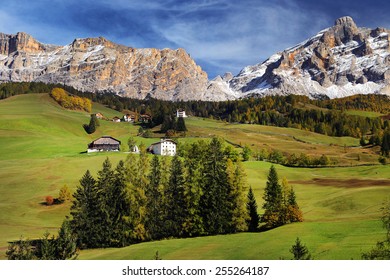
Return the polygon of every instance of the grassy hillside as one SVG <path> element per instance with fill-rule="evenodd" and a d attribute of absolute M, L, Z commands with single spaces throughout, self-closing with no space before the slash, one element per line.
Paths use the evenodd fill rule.
<path fill-rule="evenodd" d="M 278 176 L 287 178 L 294 188 L 305 219 L 304 223 L 289 225 L 263 233 L 251 233 L 143 243 L 120 249 L 90 250 L 81 252 L 80 259 L 151 259 L 158 249 L 163 259 L 268 259 L 289 258 L 289 249 L 298 235 L 317 259 L 342 259 L 359 258 L 361 253 L 383 238 L 384 232 L 378 219 L 381 202 L 390 195 L 390 177 L 389 166 L 376 165 L 366 167 L 320 168 L 290 168 L 277 166 Z M 94 176 L 107 155 L 113 164 L 127 157 L 123 152 L 86 154 L 87 143 L 103 135 L 111 135 L 126 144 L 128 137 L 136 135 L 138 127 L 130 124 L 101 121 L 101 125 L 93 135 L 86 134 L 82 125 L 89 122 L 89 113 L 65 110 L 59 106 L 46 94 L 30 94 L 16 96 L 0 101 L 0 259 L 4 259 L 8 241 L 18 239 L 22 235 L 27 238 L 40 238 L 46 229 L 55 234 L 65 216 L 69 214 L 70 203 L 48 207 L 41 204 L 47 195 L 57 196 L 60 188 L 66 183 L 73 191 L 84 172 L 89 168 Z M 183 143 L 214 135 L 221 136 L 233 143 L 241 145 L 248 144 L 253 150 L 264 147 L 299 153 L 303 152 L 315 155 L 325 153 L 330 155 L 346 165 L 361 163 L 376 163 L 377 157 L 372 150 L 358 147 L 359 139 L 330 137 L 300 130 L 253 125 L 230 124 L 207 119 L 187 118 L 188 138 L 180 139 Z M 249 184 L 253 187 L 258 204 L 262 206 L 262 196 L 270 163 L 252 161 L 245 163 Z M 93 112 L 100 112 L 109 118 L 121 114 L 94 103 Z M 149 144 L 157 139 L 143 139 L 135 137 L 137 141 Z M 360 163 L 355 159 L 362 154 Z"/>
<path fill-rule="evenodd" d="M 82 175 L 87 168 L 96 173 L 105 157 L 109 155 L 114 163 L 126 157 L 121 153 L 85 154 L 88 143 L 102 135 L 108 134 L 118 138 L 125 143 L 130 135 L 135 135 L 136 127 L 123 123 L 114 123 L 101 121 L 101 127 L 92 135 L 86 134 L 82 125 L 89 122 L 89 113 L 64 110 L 59 106 L 46 94 L 31 94 L 29 95 L 21 95 L 0 101 L 0 244 L 0 258 L 4 258 L 4 253 L 7 241 L 18 239 L 22 235 L 29 238 L 39 237 L 47 229 L 54 233 L 69 210 L 69 205 L 60 205 L 49 207 L 41 205 L 47 195 L 57 197 L 59 189 L 66 183 L 73 191 Z M 108 117 L 119 113 L 94 104 L 93 111 L 98 110 Z"/>
<path fill-rule="evenodd" d="M 293 186 L 297 196 L 298 202 L 303 211 L 305 221 L 301 223 L 291 224 L 265 232 L 257 233 L 244 233 L 229 235 L 173 240 L 167 240 L 138 244 L 119 249 L 105 249 L 87 250 L 81 252 L 80 259 L 153 259 L 154 253 L 158 250 L 163 259 L 277 259 L 281 258 L 288 259 L 292 257 L 289 251 L 297 236 L 306 244 L 315 259 L 361 259 L 361 253 L 367 251 L 375 245 L 377 241 L 384 238 L 385 232 L 382 228 L 379 220 L 380 208 L 384 198 L 389 197 L 390 193 L 390 168 L 385 166 L 371 167 L 334 168 L 311 169 L 275 166 L 280 178 L 286 177 Z M 262 162 L 245 162 L 249 183 L 253 189 L 259 206 L 262 206 L 262 196 L 271 164 Z"/>
<path fill-rule="evenodd" d="M 241 145 L 247 145 L 254 151 L 262 149 L 272 150 L 272 149 L 291 154 L 298 154 L 303 153 L 312 156 L 317 157 L 324 154 L 330 157 L 331 161 L 338 165 L 346 166 L 368 164 L 378 164 L 378 154 L 372 149 L 360 147 L 359 139 L 348 137 L 332 137 L 298 129 L 258 125 L 238 124 L 232 124 L 225 122 L 207 119 L 193 118 L 189 118 L 185 120 L 189 131 L 188 136 L 201 136 L 205 137 L 218 136 L 222 137 L 231 142 Z"/>

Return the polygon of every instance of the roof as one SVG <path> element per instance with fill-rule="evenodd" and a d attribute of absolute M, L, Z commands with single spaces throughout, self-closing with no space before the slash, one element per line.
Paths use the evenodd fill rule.
<path fill-rule="evenodd" d="M 151 146 L 163 143 L 164 142 L 171 142 L 175 144 L 178 144 L 176 142 L 171 139 L 162 139 L 158 142 L 153 143 L 149 146 Z"/>
<path fill-rule="evenodd" d="M 90 144 L 101 145 L 107 144 L 112 145 L 122 144 L 120 143 L 122 142 L 110 136 L 103 136 L 99 138 L 90 143 Z"/>

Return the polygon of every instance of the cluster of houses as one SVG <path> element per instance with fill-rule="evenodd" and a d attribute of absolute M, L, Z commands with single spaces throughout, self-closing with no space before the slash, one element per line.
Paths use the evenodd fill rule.
<path fill-rule="evenodd" d="M 142 114 L 138 115 L 135 113 L 129 113 L 122 116 L 124 117 L 121 118 L 117 116 L 113 117 L 111 120 L 111 121 L 116 122 L 123 122 L 134 123 L 138 121 L 138 122 L 145 123 L 149 123 L 152 119 L 152 117 L 148 114 Z M 103 114 L 99 113 L 97 113 L 95 114 L 98 119 L 101 119 L 110 120 L 110 119 L 105 118 Z"/>
<path fill-rule="evenodd" d="M 117 122 L 125 122 L 134 123 L 136 122 L 147 123 L 151 122 L 152 118 L 152 116 L 148 114 L 142 114 L 138 115 L 138 114 L 134 112 L 131 112 L 126 114 L 121 118 L 117 116 L 113 117 L 110 121 Z M 179 108 L 176 112 L 176 116 L 177 118 L 181 117 L 186 118 L 187 116 L 185 110 Z M 106 119 L 103 114 L 99 113 L 95 114 L 98 119 Z"/>
<path fill-rule="evenodd" d="M 119 151 L 120 149 L 121 141 L 114 138 L 110 136 L 103 136 L 88 144 L 88 148 L 87 152 L 89 153 L 93 152 L 114 151 Z M 160 155 L 168 156 L 172 156 L 176 155 L 176 149 L 177 143 L 170 139 L 161 139 L 161 140 L 150 145 L 147 149 L 147 151 L 153 154 Z M 139 153 L 139 149 L 136 145 L 131 152 L 135 153 Z"/>
<path fill-rule="evenodd" d="M 87 152 L 117 151 L 121 150 L 120 149 L 121 142 L 113 137 L 109 136 L 103 136 L 88 144 Z M 176 155 L 176 151 L 177 143 L 170 139 L 161 139 L 161 140 L 152 144 L 147 148 L 147 152 L 158 155 L 163 155 L 172 156 Z M 137 113 L 130 112 L 126 114 L 121 118 L 116 116 L 110 121 L 117 122 L 123 122 L 136 123 L 134 122 L 148 123 L 152 120 L 151 116 L 147 114 L 143 114 L 137 115 Z M 185 111 L 179 108 L 176 112 L 176 116 L 177 118 L 181 117 L 186 118 L 187 116 Z M 99 113 L 95 114 L 98 119 L 106 119 L 103 114 Z M 135 153 L 139 153 L 139 149 L 136 145 L 131 152 Z"/>

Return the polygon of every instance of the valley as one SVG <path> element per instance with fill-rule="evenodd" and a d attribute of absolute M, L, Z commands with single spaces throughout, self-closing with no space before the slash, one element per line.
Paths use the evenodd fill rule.
<path fill-rule="evenodd" d="M 285 177 L 293 186 L 304 217 L 304 222 L 290 224 L 264 232 L 248 233 L 146 242 L 122 248 L 82 250 L 78 259 L 152 259 L 156 251 L 165 259 L 291 259 L 289 249 L 297 236 L 306 244 L 315 259 L 360 259 L 362 253 L 371 249 L 385 234 L 380 221 L 382 201 L 390 195 L 390 166 L 378 163 L 379 149 L 370 147 L 361 147 L 358 138 L 346 137 L 334 137 L 298 129 L 260 125 L 232 123 L 204 118 L 190 117 L 185 120 L 188 131 L 185 137 L 177 139 L 181 146 L 202 139 L 207 140 L 214 136 L 222 137 L 239 152 L 246 145 L 252 150 L 252 158 L 244 163 L 248 183 L 253 189 L 261 213 L 262 198 L 271 162 L 257 161 L 253 156 L 256 151 L 273 149 L 283 152 L 309 155 L 314 157 L 326 154 L 334 164 L 324 167 L 303 168 L 275 165 L 281 179 Z M 18 95 L 0 101 L 0 259 L 5 259 L 5 253 L 9 241 L 17 240 L 22 236 L 29 239 L 40 238 L 46 230 L 53 234 L 57 232 L 65 216 L 69 214 L 70 202 L 49 207 L 41 204 L 47 195 L 57 196 L 59 189 L 66 184 L 74 192 L 78 182 L 88 168 L 94 177 L 107 156 L 114 166 L 127 157 L 127 139 L 132 135 L 138 144 L 142 142 L 148 145 L 163 137 L 158 126 L 152 129 L 152 138 L 138 137 L 138 125 L 121 122 L 100 121 L 100 126 L 94 134 L 88 135 L 83 128 L 83 124 L 88 123 L 90 116 L 87 112 L 65 110 L 52 100 L 47 93 Z M 109 135 L 121 140 L 124 151 L 86 154 L 87 144 L 102 135 Z M 110 118 L 122 113 L 93 102 L 92 113 L 100 112 Z M 350 114 L 365 114 L 368 112 L 354 111 Z M 379 115 L 372 112 L 372 117 Z"/>

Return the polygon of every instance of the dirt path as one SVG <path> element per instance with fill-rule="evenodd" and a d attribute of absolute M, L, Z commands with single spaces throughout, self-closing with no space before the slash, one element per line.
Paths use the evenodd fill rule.
<path fill-rule="evenodd" d="M 378 179 L 380 180 L 372 179 L 352 179 L 344 180 L 328 178 L 315 178 L 311 180 L 299 180 L 291 181 L 292 184 L 311 185 L 325 186 L 329 186 L 347 188 L 357 188 L 377 186 L 390 186 L 390 180 L 388 179 Z"/>

